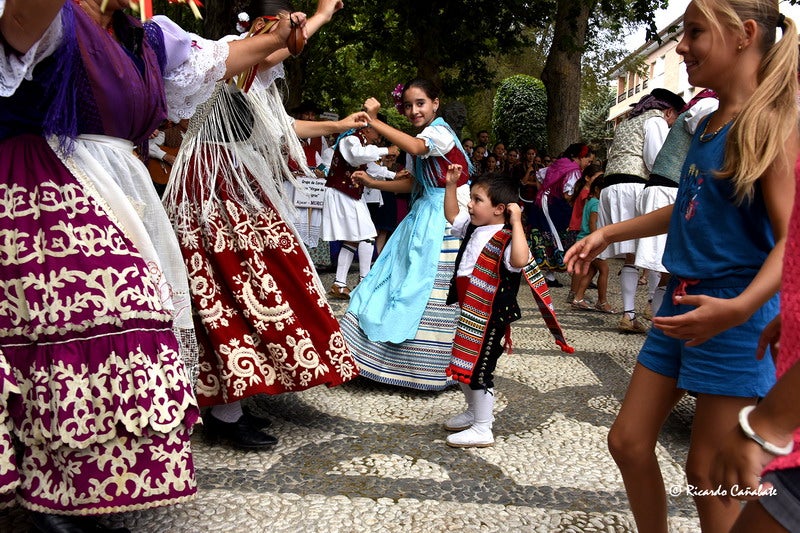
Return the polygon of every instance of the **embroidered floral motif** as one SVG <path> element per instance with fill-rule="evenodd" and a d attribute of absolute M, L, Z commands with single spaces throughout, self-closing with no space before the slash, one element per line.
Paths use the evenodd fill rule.
<path fill-rule="evenodd" d="M 202 329 L 199 334 L 203 346 L 197 392 L 200 403 L 210 405 L 242 399 L 257 393 L 273 394 L 300 390 L 321 384 L 336 385 L 354 377 L 358 372 L 331 310 L 317 286 L 315 273 L 294 232 L 283 220 L 267 198 L 261 200 L 268 207 L 255 213 L 230 200 L 224 187 L 218 187 L 219 202 L 212 200 L 201 207 L 189 201 L 170 209 L 189 274 L 193 300 Z"/>

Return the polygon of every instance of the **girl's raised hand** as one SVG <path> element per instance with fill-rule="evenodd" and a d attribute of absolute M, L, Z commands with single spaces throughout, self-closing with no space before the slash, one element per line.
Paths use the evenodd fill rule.
<path fill-rule="evenodd" d="M 447 185 L 453 185 L 457 184 L 462 172 L 462 166 L 458 164 L 449 164 L 446 174 L 445 179 Z"/>
<path fill-rule="evenodd" d="M 583 239 L 575 243 L 566 253 L 564 260 L 569 273 L 587 274 L 591 263 L 609 244 L 602 235 L 602 230 L 593 232 Z"/>
<path fill-rule="evenodd" d="M 666 335 L 670 337 L 687 341 L 685 346 L 696 346 L 708 340 L 718 334 L 744 322 L 748 317 L 738 309 L 733 300 L 717 298 L 705 295 L 686 295 L 673 297 L 673 302 L 677 305 L 685 305 L 696 307 L 688 312 L 668 317 L 653 317 L 653 326 L 659 329 Z"/>
<path fill-rule="evenodd" d="M 377 118 L 377 115 L 380 109 L 381 105 L 379 101 L 373 97 L 369 97 L 364 103 L 363 108 L 369 115 L 373 119 Z"/>

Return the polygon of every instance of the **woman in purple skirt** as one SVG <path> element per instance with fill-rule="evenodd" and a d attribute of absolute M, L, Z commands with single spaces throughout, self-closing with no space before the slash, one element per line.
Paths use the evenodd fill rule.
<path fill-rule="evenodd" d="M 288 20 L 281 21 L 276 32 L 237 43 L 212 42 L 187 33 L 162 16 L 144 25 L 122 13 L 129 0 L 110 0 L 104 12 L 99 0 L 0 0 L 0 508 L 16 501 L 33 512 L 34 526 L 41 531 L 103 531 L 90 515 L 136 510 L 183 501 L 196 492 L 189 437 L 198 414 L 188 367 L 196 360 L 186 276 L 176 238 L 142 163 L 132 154 L 146 145 L 149 134 L 165 120 L 188 118 L 212 93 L 215 82 L 244 70 L 284 45 L 290 30 Z M 304 14 L 293 14 L 295 22 L 304 23 Z"/>

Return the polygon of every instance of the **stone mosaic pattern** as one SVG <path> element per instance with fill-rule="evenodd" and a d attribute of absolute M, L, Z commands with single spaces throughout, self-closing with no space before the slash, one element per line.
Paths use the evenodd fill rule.
<path fill-rule="evenodd" d="M 565 302 L 567 287 L 552 290 L 559 318 L 576 354 L 566 355 L 557 350 L 537 313 L 531 295 L 520 292 L 524 318 L 513 329 L 514 354 L 501 358 L 496 377 L 495 447 L 466 450 L 446 447 L 442 421 L 462 408 L 463 397 L 457 388 L 435 393 L 398 389 L 361 379 L 333 389 L 322 388 L 274 397 L 260 397 L 251 402 L 252 409 L 274 420 L 270 432 L 280 438 L 279 444 L 271 451 L 251 453 L 206 445 L 199 429 L 192 440 L 200 490 L 196 500 L 178 506 L 108 517 L 109 525 L 125 526 L 136 532 L 365 532 L 448 531 L 485 532 L 635 532 L 620 476 L 606 448 L 605 438 L 618 409 L 643 336 L 618 334 L 615 327 L 619 316 L 573 310 Z M 683 399 L 665 425 L 657 451 L 667 485 L 686 484 L 682 466 L 686 457 L 693 402 Z M 692 500 L 683 495 L 669 498 L 671 531 L 688 532 L 700 531 Z M 24 511 L 17 509 L 0 515 L 0 532 L 26 532 L 30 528 Z M 618 281 L 612 264 L 610 301 L 619 308 Z M 334 312 L 342 315 L 347 303 L 334 302 Z M 333 276 L 325 273 L 323 280 L 327 288 Z M 566 284 L 569 278 L 562 273 L 558 278 Z"/>

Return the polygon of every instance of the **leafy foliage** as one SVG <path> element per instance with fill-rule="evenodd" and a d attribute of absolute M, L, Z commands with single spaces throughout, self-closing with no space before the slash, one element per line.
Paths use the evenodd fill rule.
<path fill-rule="evenodd" d="M 582 108 L 580 115 L 580 130 L 581 138 L 586 142 L 594 146 L 598 158 L 604 159 L 612 137 L 612 134 L 606 121 L 611 107 L 615 102 L 615 96 L 613 91 L 609 87 L 605 87 L 605 93 L 597 93 L 593 99 L 586 103 Z"/>
<path fill-rule="evenodd" d="M 530 145 L 546 151 L 547 138 L 546 123 L 547 98 L 544 84 L 539 80 L 527 75 L 516 75 L 505 79 L 501 82 L 495 95 L 492 122 L 497 141 L 505 143 L 509 147 L 521 148 Z"/>

